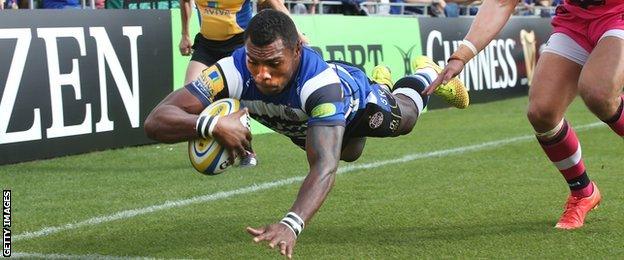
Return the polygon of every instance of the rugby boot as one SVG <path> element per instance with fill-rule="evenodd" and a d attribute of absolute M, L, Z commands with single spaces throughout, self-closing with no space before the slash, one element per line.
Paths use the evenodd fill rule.
<path fill-rule="evenodd" d="M 446 102 L 451 105 L 457 108 L 462 109 L 468 107 L 469 103 L 469 95 L 466 88 L 458 77 L 455 77 L 445 84 L 440 84 L 434 92 L 434 94 L 442 98 Z M 435 72 L 440 73 L 443 69 L 434 62 L 429 57 L 425 56 L 419 56 L 412 61 L 412 70 L 414 74 L 420 69 L 428 68 L 432 68 Z"/>
<path fill-rule="evenodd" d="M 258 163 L 257 157 L 255 153 L 253 152 L 246 151 L 247 154 L 245 156 L 241 156 L 239 164 L 239 167 L 244 168 L 253 167 L 257 165 Z"/>
<path fill-rule="evenodd" d="M 601 195 L 596 184 L 592 181 L 590 185 L 593 185 L 593 192 L 590 196 L 586 197 L 579 197 L 569 196 L 565 205 L 565 209 L 561 217 L 555 227 L 559 229 L 574 229 L 579 228 L 583 226 L 585 217 L 588 212 L 598 207 L 601 201 Z"/>
<path fill-rule="evenodd" d="M 372 69 L 371 76 L 372 81 L 373 81 L 378 84 L 387 87 L 387 91 L 391 91 L 393 87 L 393 83 L 390 69 L 387 66 L 383 65 L 377 65 Z"/>

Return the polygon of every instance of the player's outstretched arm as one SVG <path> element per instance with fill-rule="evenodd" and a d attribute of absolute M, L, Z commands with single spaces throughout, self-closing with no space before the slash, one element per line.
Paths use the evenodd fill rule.
<path fill-rule="evenodd" d="M 160 104 L 156 106 L 148 116 L 144 125 L 147 136 L 152 139 L 166 143 L 171 143 L 190 140 L 199 138 L 198 132 L 196 128 L 198 116 L 205 107 L 187 88 L 181 88 L 168 95 Z M 235 113 L 220 118 L 215 127 L 212 136 L 229 151 L 231 159 L 235 158 L 234 154 L 244 155 L 249 148 L 252 137 L 249 129 L 241 124 L 240 118 L 248 113 L 246 107 Z"/>
<path fill-rule="evenodd" d="M 296 200 L 289 213 L 278 223 L 259 228 L 255 228 L 247 227 L 247 231 L 253 236 L 255 242 L 268 241 L 269 247 L 273 248 L 277 246 L 281 254 L 291 258 L 298 234 L 317 211 L 325 200 L 334 183 L 335 175 L 340 157 L 341 147 L 344 131 L 344 126 L 311 126 L 307 131 L 306 150 L 310 167 L 310 171 L 301 186 Z"/>
<path fill-rule="evenodd" d="M 460 73 L 468 62 L 490 43 L 494 38 L 502 29 L 515 9 L 519 0 L 485 0 L 481 6 L 463 42 L 451 56 L 447 65 L 437 78 L 423 92 L 428 95 L 432 94 L 437 87 L 441 84 L 445 84 Z"/>
<path fill-rule="evenodd" d="M 171 93 L 153 109 L 146 119 L 144 125 L 147 136 L 152 139 L 166 143 L 172 143 L 194 139 L 198 137 L 197 131 L 195 129 L 195 125 L 199 114 L 204 107 L 198 99 L 185 88 L 181 88 Z"/>

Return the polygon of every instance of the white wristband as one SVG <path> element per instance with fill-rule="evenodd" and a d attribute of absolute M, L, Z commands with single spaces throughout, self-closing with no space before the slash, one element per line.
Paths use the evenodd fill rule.
<path fill-rule="evenodd" d="M 474 55 L 475 56 L 479 55 L 478 54 L 478 51 L 474 44 L 468 40 L 464 39 L 461 43 L 460 41 L 460 45 L 464 45 L 470 49 Z"/>
<path fill-rule="evenodd" d="M 212 137 L 213 136 L 213 132 L 215 127 L 217 123 L 220 118 L 219 116 L 214 116 L 216 117 L 211 117 L 213 118 L 211 122 L 210 123 L 208 130 L 208 135 Z"/>
<path fill-rule="evenodd" d="M 283 224 L 291 229 L 297 238 L 300 233 L 301 233 L 303 229 L 305 224 L 302 218 L 297 215 L 297 214 L 293 212 L 290 212 L 286 214 L 286 216 L 279 223 Z"/>
<path fill-rule="evenodd" d="M 196 130 L 199 136 L 205 139 L 209 137 L 212 137 L 214 129 L 220 117 L 218 116 L 213 117 L 211 116 L 203 115 L 198 118 L 196 124 Z"/>

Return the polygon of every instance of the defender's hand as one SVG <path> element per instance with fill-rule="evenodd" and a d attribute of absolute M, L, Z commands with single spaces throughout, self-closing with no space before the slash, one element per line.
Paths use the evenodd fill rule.
<path fill-rule="evenodd" d="M 272 224 L 265 227 L 255 228 L 249 227 L 245 228 L 250 235 L 254 236 L 253 241 L 257 243 L 264 241 L 268 241 L 268 245 L 270 248 L 274 248 L 277 246 L 280 251 L 280 254 L 292 259 L 292 255 L 296 242 L 296 237 L 294 233 L 290 228 L 285 225 L 280 223 L 275 223 L 277 224 Z"/>
<path fill-rule="evenodd" d="M 190 56 L 188 55 L 192 54 L 192 42 L 189 35 L 183 35 L 181 38 L 179 46 L 179 50 L 182 56 Z"/>
<path fill-rule="evenodd" d="M 236 155 L 242 156 L 246 155 L 251 146 L 250 143 L 252 139 L 251 133 L 248 125 L 244 125 L 243 121 L 248 122 L 248 108 L 244 108 L 234 113 L 226 116 L 220 117 L 212 134 L 215 139 L 224 147 L 228 150 L 230 157 L 230 163 L 234 163 Z M 244 117 L 242 121 L 240 118 Z"/>
<path fill-rule="evenodd" d="M 456 76 L 464 69 L 464 64 L 461 60 L 453 59 L 448 62 L 448 63 L 445 67 L 439 74 L 437 78 L 426 88 L 423 90 L 422 94 L 431 95 L 436 89 L 439 85 L 448 83 L 452 78 Z"/>

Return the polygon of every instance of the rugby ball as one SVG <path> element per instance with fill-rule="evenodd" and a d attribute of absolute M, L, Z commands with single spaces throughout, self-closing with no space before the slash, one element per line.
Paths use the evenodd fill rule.
<path fill-rule="evenodd" d="M 230 156 L 225 148 L 215 140 L 210 137 L 206 139 L 202 139 L 202 138 L 189 141 L 188 148 L 189 158 L 193 167 L 200 173 L 208 175 L 216 175 L 222 173 L 231 165 L 228 160 Z M 240 102 L 237 100 L 228 98 L 215 101 L 203 110 L 200 115 L 221 116 L 225 116 L 234 113 L 240 109 Z"/>

